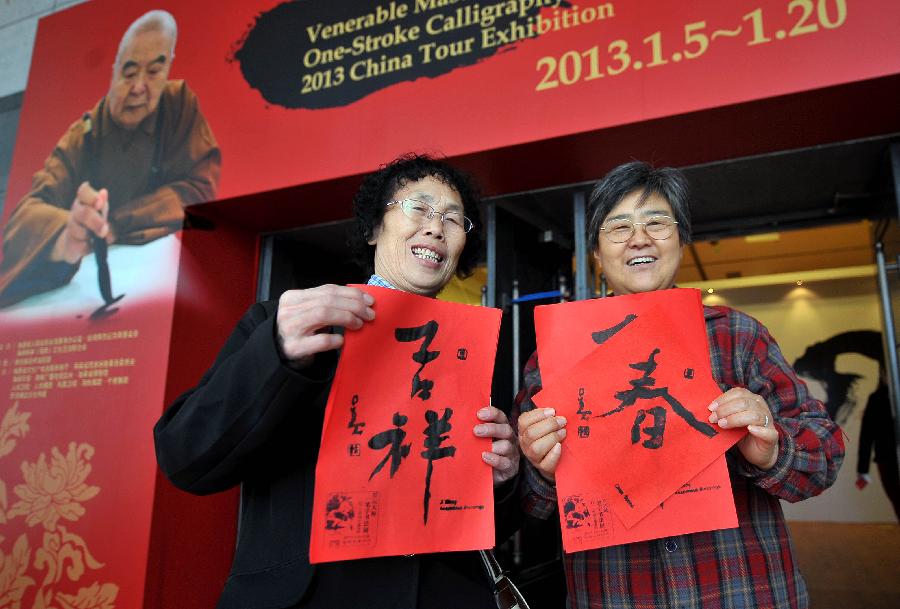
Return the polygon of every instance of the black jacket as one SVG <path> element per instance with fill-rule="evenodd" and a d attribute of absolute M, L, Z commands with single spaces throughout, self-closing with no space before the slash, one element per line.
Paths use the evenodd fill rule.
<path fill-rule="evenodd" d="M 241 512 L 235 557 L 218 609 L 281 609 L 298 605 L 304 607 L 494 607 L 477 551 L 368 559 L 310 566 L 308 556 L 315 470 L 325 407 L 337 361 L 336 353 L 326 354 L 301 373 L 284 366 L 277 351 L 275 320 L 277 301 L 251 305 L 198 385 L 178 397 L 154 427 L 157 458 L 162 471 L 178 487 L 194 494 L 210 494 L 241 484 Z M 497 542 L 504 540 L 518 524 L 515 480 L 495 489 Z"/>

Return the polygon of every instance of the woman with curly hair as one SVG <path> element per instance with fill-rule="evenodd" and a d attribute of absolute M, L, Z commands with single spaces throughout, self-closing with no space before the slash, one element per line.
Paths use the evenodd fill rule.
<path fill-rule="evenodd" d="M 389 608 L 495 608 L 492 592 L 476 551 L 377 558 L 311 565 L 308 557 L 315 469 L 325 408 L 345 328 L 356 330 L 375 317 L 373 296 L 350 286 L 324 285 L 309 289 L 286 291 L 278 300 L 254 304 L 243 317 L 199 385 L 177 398 L 155 427 L 157 458 L 162 470 L 175 485 L 191 493 L 208 494 L 241 485 L 242 507 L 235 559 L 218 607 L 224 609 L 380 607 Z M 424 156 L 405 155 L 366 177 L 353 201 L 357 225 L 352 248 L 371 274 L 368 283 L 433 298 L 453 276 L 470 274 L 481 247 L 472 218 L 478 219 L 478 196 L 470 180 L 447 163 Z M 518 500 L 515 485 L 519 456 L 514 434 L 503 412 L 489 405 L 478 412 L 481 422 L 472 429 L 477 436 L 494 438 L 492 450 L 482 456 L 493 472 L 498 529 L 511 524 Z"/>

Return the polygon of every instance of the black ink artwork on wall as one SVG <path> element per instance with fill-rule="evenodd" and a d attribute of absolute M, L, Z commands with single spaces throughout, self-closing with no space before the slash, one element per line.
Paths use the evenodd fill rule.
<path fill-rule="evenodd" d="M 841 354 L 856 353 L 877 361 L 880 366 L 884 365 L 883 349 L 881 333 L 873 330 L 855 330 L 841 333 L 809 346 L 802 355 L 794 362 L 793 367 L 798 374 L 819 381 L 824 385 L 827 395 L 825 405 L 830 417 L 839 424 L 845 423 L 855 408 L 857 400 L 852 390 L 855 384 L 861 377 L 853 373 L 842 373 L 837 370 L 836 361 Z"/>
<path fill-rule="evenodd" d="M 565 14 L 571 3 L 555 0 L 514 0 L 490 3 L 472 1 L 422 0 L 363 2 L 336 2 L 332 0 L 295 0 L 282 3 L 260 15 L 236 44 L 232 59 L 238 61 L 243 77 L 267 102 L 287 108 L 321 109 L 344 106 L 389 86 L 422 78 L 433 78 L 476 63 L 515 43 L 570 26 L 571 15 Z M 608 13 L 594 11 L 601 18 Z"/>

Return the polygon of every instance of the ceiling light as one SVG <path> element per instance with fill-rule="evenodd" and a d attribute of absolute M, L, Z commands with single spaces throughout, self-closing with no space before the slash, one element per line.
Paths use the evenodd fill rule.
<path fill-rule="evenodd" d="M 769 233 L 765 233 L 745 236 L 744 239 L 746 243 L 765 243 L 779 241 L 780 239 L 780 233 L 776 232 Z"/>

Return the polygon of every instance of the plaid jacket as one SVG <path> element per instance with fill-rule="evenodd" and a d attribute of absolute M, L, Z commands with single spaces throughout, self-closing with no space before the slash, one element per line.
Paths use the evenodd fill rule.
<path fill-rule="evenodd" d="M 675 607 L 682 609 L 749 609 L 778 608 L 803 609 L 809 606 L 807 591 L 794 556 L 779 500 L 794 502 L 819 494 L 833 484 L 845 453 L 840 429 L 829 417 L 823 404 L 810 396 L 804 383 L 796 376 L 765 327 L 750 316 L 726 307 L 703 307 L 714 376 L 723 391 L 733 387 L 744 387 L 766 399 L 779 433 L 779 453 L 775 466 L 766 472 L 749 465 L 733 447 L 727 456 L 739 524 L 739 528 L 697 533 L 570 554 L 564 556 L 570 609 L 651 609 Z M 543 519 L 552 515 L 556 507 L 556 490 L 524 459 L 523 509 L 529 514 Z M 523 388 L 515 400 L 521 412 L 535 408 L 531 398 L 542 388 L 536 353 L 525 366 Z"/>

